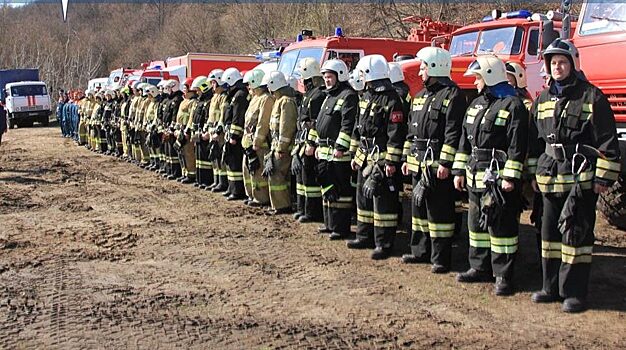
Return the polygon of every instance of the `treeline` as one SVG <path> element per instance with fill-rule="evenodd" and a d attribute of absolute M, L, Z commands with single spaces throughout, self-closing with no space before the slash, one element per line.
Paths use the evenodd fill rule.
<path fill-rule="evenodd" d="M 348 36 L 361 36 L 406 38 L 412 25 L 402 22 L 402 18 L 413 15 L 426 16 L 438 20 L 461 24 L 474 23 L 496 7 L 504 11 L 524 8 L 537 11 L 558 8 L 558 4 L 536 4 L 525 6 L 505 1 L 482 4 L 473 2 L 458 4 L 425 1 L 397 4 L 386 2 L 366 4 L 303 3 L 297 4 L 265 4 L 261 3 L 229 5 L 217 4 L 172 4 L 156 0 L 152 3 L 140 4 L 120 4 L 70 3 L 67 22 L 63 22 L 60 4 L 34 4 L 18 7 L 0 5 L 0 68 L 37 67 L 50 87 L 85 87 L 88 79 L 105 76 L 113 69 L 123 67 L 138 67 L 141 62 L 180 55 L 188 52 L 253 53 L 263 49 L 268 39 L 293 39 L 301 29 L 312 29 L 316 35 L 329 35 L 340 25 Z"/>

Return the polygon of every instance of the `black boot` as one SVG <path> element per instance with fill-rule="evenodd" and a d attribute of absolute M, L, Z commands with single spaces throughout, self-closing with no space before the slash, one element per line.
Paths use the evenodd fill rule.
<path fill-rule="evenodd" d="M 498 296 L 508 296 L 514 294 L 514 288 L 512 283 L 509 278 L 501 277 L 496 277 L 496 281 L 494 287 L 494 293 Z"/>
<path fill-rule="evenodd" d="M 471 268 L 465 272 L 459 273 L 456 278 L 458 282 L 470 283 L 479 282 L 491 282 L 495 279 L 488 273 L 479 271 L 475 269 Z"/>
<path fill-rule="evenodd" d="M 364 239 L 356 238 L 357 239 L 347 241 L 346 246 L 350 249 L 370 249 L 374 246 L 373 245 L 372 243 Z"/>
<path fill-rule="evenodd" d="M 374 260 L 380 260 L 387 259 L 389 256 L 390 251 L 389 250 L 382 247 L 376 247 L 373 252 L 372 251 L 371 258 Z"/>
<path fill-rule="evenodd" d="M 583 298 L 575 297 L 571 297 L 565 299 L 562 306 L 562 310 L 563 312 L 572 313 L 576 313 L 585 311 L 587 309 L 586 300 Z"/>
<path fill-rule="evenodd" d="M 531 301 L 535 303 L 549 303 L 556 302 L 560 301 L 560 297 L 561 296 L 557 295 L 550 294 L 543 290 L 541 290 L 541 291 L 533 293 L 531 297 Z"/>

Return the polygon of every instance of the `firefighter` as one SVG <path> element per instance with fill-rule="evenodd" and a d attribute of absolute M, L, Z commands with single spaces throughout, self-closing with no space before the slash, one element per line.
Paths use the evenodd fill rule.
<path fill-rule="evenodd" d="M 532 97 L 530 93 L 527 89 L 527 83 L 526 72 L 524 68 L 519 63 L 515 62 L 506 62 L 505 65 L 507 73 L 507 77 L 509 84 L 515 88 L 517 94 L 523 101 L 526 107 L 530 109 L 532 102 Z"/>
<path fill-rule="evenodd" d="M 410 89 L 405 80 L 404 74 L 399 63 L 395 62 L 388 63 L 389 67 L 389 73 L 391 82 L 399 96 L 403 99 L 403 105 L 405 109 L 405 115 L 409 114 L 411 99 Z"/>
<path fill-rule="evenodd" d="M 375 247 L 371 257 L 376 260 L 387 258 L 392 248 L 398 222 L 399 191 L 401 191 L 401 173 L 400 169 L 403 144 L 406 138 L 407 128 L 402 99 L 395 90 L 389 78 L 388 64 L 382 55 L 369 55 L 362 58 L 356 68 L 363 77 L 367 89 L 359 103 L 360 109 L 352 136 L 353 144 L 359 144 L 351 164 L 353 170 L 358 170 L 357 185 L 357 228 L 356 239 L 346 242 L 349 249 L 361 249 Z"/>
<path fill-rule="evenodd" d="M 100 146 L 100 137 L 99 116 L 101 115 L 102 103 L 104 96 L 103 92 L 99 91 L 95 96 L 95 100 L 91 114 L 90 121 L 92 138 L 91 139 L 91 150 L 94 152 L 99 152 Z"/>
<path fill-rule="evenodd" d="M 137 146 L 134 141 L 135 137 L 135 131 L 134 120 L 138 104 L 141 99 L 141 92 L 139 89 L 141 82 L 135 81 L 131 86 L 132 95 L 127 118 L 127 144 L 129 154 L 127 160 L 128 162 L 132 162 L 135 160 L 136 150 Z"/>
<path fill-rule="evenodd" d="M 150 150 L 150 166 L 145 169 L 150 170 L 154 170 L 154 168 L 158 166 L 157 162 L 158 152 L 158 143 L 155 143 L 154 136 L 155 125 L 156 125 L 158 119 L 159 97 L 159 89 L 155 86 L 151 85 L 146 88 L 146 92 L 148 96 L 148 100 L 147 105 L 144 124 L 146 133 L 146 142 Z"/>
<path fill-rule="evenodd" d="M 145 99 L 146 101 L 146 97 L 145 87 L 149 84 L 143 83 L 139 83 L 137 86 L 137 91 L 138 91 L 136 104 L 134 110 L 131 121 L 133 130 L 132 147 L 133 157 L 132 163 L 140 165 L 143 160 L 142 156 L 141 143 L 141 122 L 143 118 Z"/>
<path fill-rule="evenodd" d="M 102 112 L 99 116 L 100 130 L 99 134 L 100 140 L 100 152 L 107 155 L 112 153 L 111 144 L 111 125 L 113 109 L 113 98 L 114 92 L 108 89 L 104 90 L 104 91 L 104 99 L 102 108 Z"/>
<path fill-rule="evenodd" d="M 263 79 L 265 75 L 263 71 L 259 69 L 255 69 L 247 72 L 244 76 L 243 82 L 247 84 L 251 95 L 253 96 L 245 116 L 244 133 L 242 140 L 242 146 L 244 150 L 243 168 L 245 189 L 248 200 L 244 203 L 253 207 L 267 206 L 270 202 L 269 197 L 268 181 L 262 176 L 263 170 L 263 160 L 269 149 L 269 127 L 270 117 L 274 103 L 274 97 L 270 94 L 266 83 Z"/>
<path fill-rule="evenodd" d="M 122 158 L 123 160 L 127 160 L 129 156 L 128 131 L 128 116 L 131 100 L 132 90 L 130 83 L 121 90 L 124 95 L 124 100 L 121 106 L 121 118 L 122 118 L 120 127 L 121 137 L 121 141 L 123 149 Z"/>
<path fill-rule="evenodd" d="M 182 173 L 180 178 L 176 181 L 187 184 L 195 182 L 196 171 L 195 166 L 195 156 L 194 143 L 189 142 L 189 135 L 185 129 L 193 115 L 197 100 L 197 96 L 196 89 L 192 89 L 193 79 L 188 77 L 183 84 L 183 90 L 184 98 L 179 107 L 177 114 L 174 135 L 176 140 L 174 146 L 177 151 Z"/>
<path fill-rule="evenodd" d="M 227 169 L 228 188 L 224 195 L 229 201 L 246 199 L 242 165 L 243 157 L 243 149 L 241 143 L 241 137 L 243 136 L 244 128 L 245 114 L 248 108 L 250 96 L 247 88 L 243 82 L 243 77 L 237 69 L 232 67 L 225 70 L 222 77 L 223 83 L 228 92 L 223 113 L 223 121 L 225 133 L 224 155 L 223 159 Z"/>
<path fill-rule="evenodd" d="M 504 62 L 495 56 L 480 56 L 468 66 L 465 76 L 474 76 L 479 96 L 472 101 L 466 111 L 462 135 L 453 166 L 454 187 L 461 192 L 467 184 L 469 199 L 468 227 L 469 231 L 469 257 L 470 269 L 457 275 L 457 282 L 488 282 L 496 278 L 494 292 L 499 296 L 512 294 L 514 290 L 512 278 L 516 253 L 518 248 L 519 213 L 521 206 L 521 177 L 523 164 L 526 157 L 528 136 L 528 111 L 514 89 L 508 83 Z"/>
<path fill-rule="evenodd" d="M 138 117 L 139 139 L 138 137 L 140 157 L 141 159 L 137 166 L 144 168 L 148 168 L 150 165 L 150 150 L 147 143 L 147 138 L 148 134 L 147 129 L 147 122 L 146 113 L 151 101 L 148 93 L 148 89 L 153 85 L 145 83 L 142 90 L 142 96 L 143 98 L 139 105 L 138 114 L 137 112 Z"/>
<path fill-rule="evenodd" d="M 464 96 L 459 88 L 451 79 L 451 57 L 448 51 L 437 47 L 427 47 L 417 52 L 417 57 L 421 62 L 419 73 L 425 87 L 413 97 L 409 115 L 407 140 L 404 145 L 403 156 L 406 160 L 402 167 L 403 175 L 412 174 L 414 193 L 411 203 L 412 213 L 411 238 L 410 243 L 411 253 L 402 256 L 402 261 L 406 263 L 432 262 L 432 273 L 444 273 L 450 271 L 452 242 L 455 229 L 455 192 L 451 170 L 461 134 L 461 128 L 464 114 L 467 108 Z"/>
<path fill-rule="evenodd" d="M 166 148 L 167 142 L 165 142 L 165 114 L 171 100 L 169 94 L 165 92 L 168 80 L 161 80 L 157 85 L 159 92 L 159 103 L 157 111 L 156 133 L 155 137 L 158 138 L 159 148 L 159 167 L 155 170 L 157 174 L 163 174 L 167 173 L 168 163 L 167 164 Z"/>
<path fill-rule="evenodd" d="M 225 167 L 222 163 L 221 151 L 224 144 L 223 112 L 227 96 L 227 92 L 224 88 L 222 79 L 224 71 L 220 69 L 215 69 L 209 73 L 208 80 L 212 86 L 213 94 L 210 104 L 209 113 L 206 132 L 202 136 L 203 140 L 210 140 L 209 151 L 209 161 L 211 161 L 213 166 L 213 183 L 206 189 L 214 192 L 225 192 L 228 188 L 227 172 Z"/>
<path fill-rule="evenodd" d="M 282 72 L 274 71 L 267 75 L 266 80 L 268 89 L 273 95 L 275 99 L 270 118 L 270 152 L 264 157 L 265 165 L 263 172 L 264 176 L 268 178 L 269 193 L 271 208 L 268 213 L 272 215 L 291 213 L 290 179 L 291 152 L 293 148 L 296 130 L 297 112 L 297 105 L 294 96 L 295 94 Z"/>
<path fill-rule="evenodd" d="M 529 163 L 535 172 L 534 188 L 543 195 L 542 252 L 543 288 L 532 295 L 532 301 L 539 303 L 556 302 L 563 298 L 562 310 L 566 312 L 583 312 L 587 306 L 587 293 L 594 240 L 597 196 L 605 191 L 618 179 L 620 172 L 619 148 L 613 112 L 605 95 L 596 87 L 586 80 L 580 68 L 579 55 L 575 46 L 568 40 L 556 39 L 543 53 L 547 72 L 552 72 L 549 85 L 534 102 L 532 110 Z"/>
<path fill-rule="evenodd" d="M 167 172 L 163 175 L 169 180 L 174 180 L 180 178 L 182 174 L 182 170 L 177 151 L 174 145 L 176 141 L 174 132 L 179 108 L 183 100 L 183 94 L 179 89 L 179 85 L 178 81 L 170 79 L 164 84 L 164 91 L 168 96 L 167 104 L 164 108 L 163 113 L 163 133 L 166 144 L 164 148 L 166 155 L 166 168 Z"/>
<path fill-rule="evenodd" d="M 319 183 L 323 197 L 324 225 L 330 232 L 330 239 L 335 240 L 343 238 L 350 234 L 350 227 L 353 208 L 353 189 L 351 185 L 351 156 L 349 152 L 352 132 L 359 109 L 359 97 L 349 84 L 348 68 L 343 60 L 332 59 L 325 61 L 321 69 L 325 85 L 325 98 L 318 115 L 315 129 L 317 136 L 314 142 L 316 157 L 319 161 L 318 172 Z"/>
<path fill-rule="evenodd" d="M 208 159 L 208 142 L 201 139 L 200 134 L 205 126 L 207 121 L 212 93 L 210 85 L 208 84 L 206 76 L 199 76 L 192 81 L 191 88 L 197 91 L 198 95 L 197 102 L 193 114 L 190 118 L 186 128 L 186 133 L 190 140 L 190 143 L 194 143 L 195 155 L 196 181 L 194 186 L 204 189 L 212 182 L 213 178 L 212 166 Z"/>
<path fill-rule="evenodd" d="M 87 126 L 88 120 L 88 112 L 91 101 L 93 96 L 91 90 L 87 89 L 84 94 L 84 98 L 81 99 L 79 111 L 80 115 L 79 132 L 79 145 L 88 145 L 88 130 Z"/>
<path fill-rule="evenodd" d="M 295 176 L 296 204 L 296 211 L 292 217 L 302 223 L 322 220 L 322 196 L 320 187 L 316 180 L 316 170 L 317 162 L 314 152 L 314 144 L 317 137 L 315 126 L 316 119 L 325 98 L 323 81 L 319 63 L 312 57 L 301 59 L 297 67 L 305 92 L 299 105 L 295 146 L 292 152 L 292 159 L 291 174 Z"/>

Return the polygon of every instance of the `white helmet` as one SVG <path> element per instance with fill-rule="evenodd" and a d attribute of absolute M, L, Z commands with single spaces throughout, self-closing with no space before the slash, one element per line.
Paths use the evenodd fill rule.
<path fill-rule="evenodd" d="M 159 93 L 159 91 L 157 87 L 152 85 L 149 85 L 145 90 L 145 91 L 149 96 L 156 97 Z"/>
<path fill-rule="evenodd" d="M 93 92 L 89 89 L 86 89 L 84 93 L 86 96 L 92 93 Z"/>
<path fill-rule="evenodd" d="M 289 86 L 289 84 L 283 73 L 279 71 L 273 71 L 268 74 L 269 75 L 264 76 L 264 81 L 265 81 L 270 92 L 274 92 L 281 88 L 288 86 Z"/>
<path fill-rule="evenodd" d="M 325 61 L 320 71 L 322 73 L 328 72 L 330 71 L 336 73 L 338 77 L 338 82 L 345 82 L 349 80 L 349 71 L 347 66 L 343 60 L 337 59 L 333 59 Z"/>
<path fill-rule="evenodd" d="M 140 81 L 136 81 L 132 84 L 131 88 L 137 90 L 139 89 L 139 85 L 142 84 Z"/>
<path fill-rule="evenodd" d="M 286 76 L 286 80 L 287 80 L 289 86 L 295 90 L 297 90 L 298 86 L 298 79 L 293 76 Z"/>
<path fill-rule="evenodd" d="M 223 70 L 219 69 L 213 69 L 209 74 L 207 79 L 209 82 L 214 81 L 220 86 L 223 84 L 223 80 L 222 79 L 224 72 Z"/>
<path fill-rule="evenodd" d="M 144 86 L 142 88 L 142 96 L 148 96 L 148 92 L 149 90 L 152 85 L 148 84 L 144 84 Z"/>
<path fill-rule="evenodd" d="M 248 84 L 249 87 L 253 89 L 257 88 L 263 85 L 263 78 L 265 75 L 264 71 L 260 69 L 254 69 L 247 72 L 246 73 L 243 78 L 243 82 Z"/>
<path fill-rule="evenodd" d="M 363 74 L 364 80 L 366 83 L 371 81 L 389 78 L 389 71 L 388 64 L 384 56 L 377 54 L 364 56 L 357 64 L 357 69 Z"/>
<path fill-rule="evenodd" d="M 235 83 L 243 78 L 239 70 L 235 68 L 232 67 L 227 69 L 223 72 L 222 79 L 223 83 L 228 84 L 228 86 L 232 86 L 236 84 Z"/>
<path fill-rule="evenodd" d="M 167 84 L 167 80 L 162 80 L 155 86 L 160 90 L 164 90 Z"/>
<path fill-rule="evenodd" d="M 446 77 L 450 78 L 450 74 L 451 70 L 452 62 L 450 53 L 448 51 L 438 47 L 429 46 L 423 48 L 418 52 L 416 56 L 420 61 L 428 66 L 428 76 L 437 77 Z"/>
<path fill-rule="evenodd" d="M 504 62 L 494 55 L 485 55 L 483 56 L 478 56 L 469 66 L 467 70 L 464 74 L 464 76 L 480 75 L 487 86 L 493 86 L 502 82 L 508 82 L 506 75 L 506 70 Z"/>
<path fill-rule="evenodd" d="M 110 89 L 106 89 L 104 92 L 105 97 L 107 95 L 108 95 L 112 97 L 116 96 L 115 92 L 113 91 L 115 90 Z"/>
<path fill-rule="evenodd" d="M 357 70 L 354 70 L 350 75 L 349 82 L 353 89 L 357 91 L 361 91 L 365 89 L 365 84 L 362 78 Z"/>
<path fill-rule="evenodd" d="M 527 82 L 525 69 L 517 62 L 506 62 L 505 65 L 507 74 L 511 75 L 515 77 L 516 83 L 518 88 L 527 88 Z"/>
<path fill-rule="evenodd" d="M 197 76 L 193 81 L 190 87 L 191 90 L 197 90 L 200 88 L 201 84 L 205 82 L 208 79 L 204 76 Z"/>
<path fill-rule="evenodd" d="M 298 64 L 297 70 L 301 76 L 302 79 L 305 80 L 312 78 L 312 77 L 321 76 L 320 67 L 319 63 L 315 59 L 310 57 L 307 57 L 300 60 Z"/>
<path fill-rule="evenodd" d="M 401 68 L 400 64 L 396 62 L 390 62 L 389 64 L 388 62 L 389 70 L 389 77 L 392 83 L 400 82 L 404 80 L 404 75 Z"/>
<path fill-rule="evenodd" d="M 166 87 L 172 91 L 173 92 L 179 91 L 180 90 L 180 86 L 179 82 L 173 79 L 171 79 L 167 81 L 167 83 Z"/>

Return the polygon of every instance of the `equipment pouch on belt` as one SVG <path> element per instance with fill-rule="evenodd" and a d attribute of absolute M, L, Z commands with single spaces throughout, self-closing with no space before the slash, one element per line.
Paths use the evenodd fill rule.
<path fill-rule="evenodd" d="M 262 175 L 263 177 L 267 178 L 274 174 L 274 170 L 275 172 L 274 165 L 274 161 L 273 152 L 269 152 L 265 155 L 264 160 L 264 169 Z"/>

